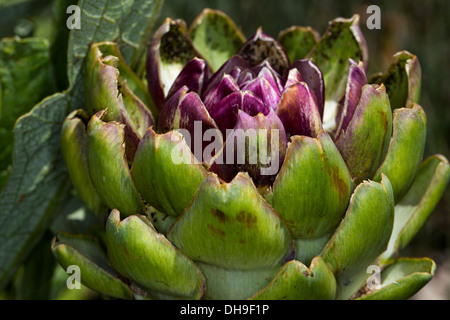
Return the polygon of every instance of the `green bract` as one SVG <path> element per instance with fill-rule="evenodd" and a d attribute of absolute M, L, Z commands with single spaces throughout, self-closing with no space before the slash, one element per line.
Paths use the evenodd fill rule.
<path fill-rule="evenodd" d="M 63 124 L 62 151 L 73 185 L 89 209 L 106 220 L 104 232 L 101 236 L 60 234 L 55 237 L 52 249 L 62 266 L 78 265 L 85 285 L 103 294 L 117 298 L 180 299 L 406 299 L 422 288 L 433 276 L 435 268 L 433 260 L 399 258 L 399 251 L 407 245 L 424 224 L 443 193 L 450 177 L 449 161 L 439 154 L 422 161 L 426 137 L 426 118 L 424 110 L 418 105 L 421 73 L 418 58 L 407 52 L 396 53 L 388 70 L 367 80 L 368 53 L 357 14 L 350 19 L 334 19 L 321 39 L 312 28 L 294 27 L 281 32 L 277 40 L 265 34 L 260 27 L 247 41 L 231 19 L 221 12 L 205 9 L 188 28 L 182 20 L 166 19 L 149 43 L 146 70 L 148 88 L 125 62 L 116 43 L 110 42 L 92 43 L 84 65 L 86 109 L 72 112 Z M 372 287 L 372 270 L 380 270 L 381 283 Z M 222 140 L 216 149 L 207 143 Z"/>

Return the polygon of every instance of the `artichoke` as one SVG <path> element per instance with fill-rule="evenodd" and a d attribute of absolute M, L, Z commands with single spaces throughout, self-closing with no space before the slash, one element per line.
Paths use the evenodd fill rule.
<path fill-rule="evenodd" d="M 423 225 L 444 192 L 450 173 L 448 161 L 439 154 L 422 161 L 426 137 L 426 115 L 419 102 L 421 71 L 417 57 L 405 51 L 395 54 L 387 71 L 367 78 L 368 53 L 357 16 L 332 20 L 321 39 L 312 28 L 293 27 L 281 32 L 277 40 L 260 29 L 247 41 L 228 16 L 218 11 L 205 9 L 188 30 L 183 20 L 166 19 L 149 44 L 146 65 L 146 84 L 124 62 L 117 44 L 112 42 L 95 43 L 90 46 L 85 67 L 86 109 L 73 111 L 63 123 L 62 150 L 73 185 L 86 205 L 104 224 L 105 228 L 88 235 L 75 235 L 61 232 L 53 239 L 52 250 L 62 266 L 80 266 L 82 283 L 107 296 L 126 299 L 142 298 L 155 299 L 406 299 L 422 288 L 433 276 L 436 264 L 429 258 L 399 258 L 399 251 L 407 245 Z M 381 284 L 371 286 L 373 267 L 380 269 Z"/>

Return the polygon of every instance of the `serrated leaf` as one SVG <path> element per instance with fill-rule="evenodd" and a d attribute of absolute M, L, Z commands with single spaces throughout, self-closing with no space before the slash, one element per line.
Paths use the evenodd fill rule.
<path fill-rule="evenodd" d="M 77 4 L 79 0 L 54 0 L 53 7 L 52 25 L 53 29 L 50 48 L 50 56 L 53 67 L 53 74 L 58 90 L 64 90 L 68 87 L 67 70 L 67 54 L 65 54 L 67 50 L 70 30 L 66 25 L 66 21 L 68 18 L 67 10 L 68 6 Z"/>
<path fill-rule="evenodd" d="M 11 159 L 13 136 L 12 129 L 18 117 L 27 112 L 38 102 L 45 97 L 55 91 L 52 75 L 52 69 L 49 54 L 49 44 L 46 39 L 36 38 L 18 39 L 20 38 L 3 38 L 0 42 L 0 191 L 6 182 L 7 174 L 6 169 L 11 163 Z"/>
<path fill-rule="evenodd" d="M 61 126 L 68 109 L 68 99 L 65 93 L 58 93 L 45 99 L 30 112 L 19 119 L 14 129 L 15 141 L 13 152 L 13 168 L 9 181 L 0 195 L 0 289 L 6 284 L 11 276 L 33 247 L 45 230 L 50 219 L 54 208 L 64 199 L 64 195 L 67 191 L 67 177 L 60 150 L 60 138 Z"/>
<path fill-rule="evenodd" d="M 73 29 L 70 34 L 69 38 L 68 59 L 68 76 L 70 85 L 74 85 L 76 81 L 82 81 L 81 75 L 85 57 L 90 43 L 105 41 L 109 40 L 118 42 L 122 53 L 127 63 L 134 69 L 139 63 L 145 50 L 145 45 L 164 0 L 82 0 L 78 3 L 81 10 L 81 29 Z"/>
<path fill-rule="evenodd" d="M 30 255 L 24 265 L 23 272 L 20 276 L 17 282 L 16 293 L 16 300 L 45 300 L 50 298 L 51 288 L 51 279 L 53 275 L 56 264 L 56 262 L 50 249 L 50 246 L 53 235 L 48 231 L 43 238 Z"/>

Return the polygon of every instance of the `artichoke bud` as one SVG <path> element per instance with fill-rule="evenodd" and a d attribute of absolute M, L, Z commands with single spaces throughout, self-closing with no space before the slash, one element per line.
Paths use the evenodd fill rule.
<path fill-rule="evenodd" d="M 107 42 L 92 44 L 86 59 L 85 80 L 87 112 L 75 111 L 63 122 L 62 150 L 73 184 L 88 207 L 97 213 L 112 210 L 107 220 L 105 234 L 106 253 L 91 238 L 58 234 L 51 249 L 62 265 L 79 264 L 88 275 L 83 282 L 98 292 L 121 298 L 144 297 L 162 299 L 329 299 L 409 297 L 429 281 L 434 274 L 434 262 L 429 259 L 397 259 L 398 252 L 408 244 L 423 225 L 444 192 L 450 177 L 450 166 L 444 156 L 436 155 L 422 161 L 426 136 L 426 118 L 424 110 L 418 105 L 421 71 L 417 57 L 405 51 L 395 54 L 387 71 L 367 79 L 368 56 L 358 17 L 333 19 L 321 38 L 310 28 L 295 27 L 283 31 L 276 40 L 259 29 L 247 41 L 228 16 L 218 11 L 206 9 L 196 18 L 189 30 L 184 21 L 167 18 L 149 43 L 146 64 L 147 88 L 124 61 L 117 44 Z M 382 288 L 367 292 L 368 266 L 385 267 Z"/>
<path fill-rule="evenodd" d="M 101 215 L 106 214 L 106 208 L 97 193 L 90 178 L 87 159 L 86 138 L 87 140 L 86 126 L 88 121 L 88 117 L 85 111 L 80 109 L 74 111 L 68 115 L 63 124 L 61 138 L 61 151 L 70 177 L 74 187 L 78 195 L 88 208 L 96 214 Z"/>

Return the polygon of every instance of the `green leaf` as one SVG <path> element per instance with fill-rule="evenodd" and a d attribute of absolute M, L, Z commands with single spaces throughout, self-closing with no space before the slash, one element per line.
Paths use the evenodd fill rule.
<path fill-rule="evenodd" d="M 0 126 L 6 128 L 12 129 L 18 117 L 27 112 L 39 101 L 50 94 L 54 91 L 49 53 L 49 44 L 46 39 L 36 38 L 28 38 L 24 39 L 14 38 L 5 38 L 0 41 Z"/>
<path fill-rule="evenodd" d="M 43 238 L 30 255 L 24 265 L 23 271 L 18 280 L 16 290 L 16 299 L 23 300 L 43 300 L 50 299 L 51 289 L 51 281 L 56 266 L 56 262 L 51 252 L 50 246 L 53 235 L 47 231 Z"/>
<path fill-rule="evenodd" d="M 245 38 L 241 32 L 227 15 L 217 10 L 205 9 L 193 22 L 189 31 L 189 34 L 195 47 L 199 52 L 208 62 L 213 70 L 216 71 L 233 55 L 237 53 L 239 49 L 245 42 Z"/>
<path fill-rule="evenodd" d="M 19 119 L 14 129 L 15 139 L 13 154 L 13 169 L 8 183 L 0 195 L 0 262 L 0 289 L 6 284 L 10 277 L 22 262 L 46 229 L 54 209 L 64 200 L 68 183 L 66 171 L 60 150 L 60 141 L 61 125 L 69 108 L 66 94 L 59 93 L 45 99 L 30 112 Z"/>
<path fill-rule="evenodd" d="M 0 41 L 0 172 L 6 169 L 11 163 L 11 159 L 13 136 L 12 129 L 17 119 L 23 114 L 29 111 L 35 104 L 55 90 L 52 75 L 52 69 L 49 54 L 49 44 L 46 39 L 34 38 L 21 39 L 17 38 L 5 38 Z"/>

